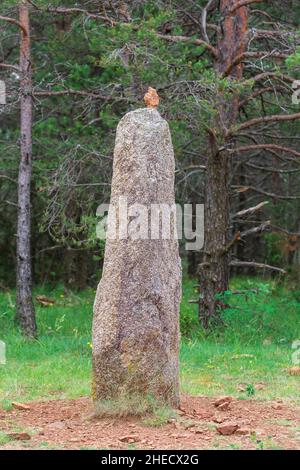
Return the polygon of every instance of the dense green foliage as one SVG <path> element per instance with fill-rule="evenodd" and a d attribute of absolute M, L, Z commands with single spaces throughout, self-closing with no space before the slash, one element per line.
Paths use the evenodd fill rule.
<path fill-rule="evenodd" d="M 213 58 L 203 45 L 193 43 L 200 35 L 198 18 L 206 1 L 188 2 L 184 9 L 181 1 L 133 1 L 122 15 L 117 9 L 123 2 L 107 2 L 115 6 L 107 9 L 107 22 L 81 13 L 63 15 L 46 10 L 62 6 L 60 1 L 36 0 L 31 7 L 32 54 L 34 74 L 33 179 L 32 192 L 33 214 L 33 253 L 35 282 L 63 282 L 68 286 L 82 289 L 97 282 L 103 256 L 103 246 L 95 237 L 96 210 L 98 205 L 109 200 L 113 145 L 116 126 L 122 115 L 129 110 L 143 105 L 142 98 L 149 84 L 157 89 L 161 97 L 160 111 L 170 124 L 176 157 L 176 192 L 178 202 L 203 202 L 205 157 L 207 153 L 206 129 L 214 120 L 219 108 L 215 98 L 221 90 L 229 101 L 237 90 L 245 100 L 254 90 L 253 71 L 275 70 L 278 74 L 285 70 L 295 79 L 299 78 L 298 18 L 299 3 L 295 1 L 265 2 L 261 7 L 288 31 L 288 39 L 280 43 L 272 40 L 253 42 L 256 52 L 265 48 L 285 51 L 290 44 L 288 59 L 278 65 L 269 60 L 254 59 L 246 63 L 244 84 L 216 76 Z M 8 106 L 0 108 L 1 199 L 0 208 L 1 285 L 10 286 L 14 285 L 16 214 L 16 184 L 19 156 L 19 128 L 18 78 L 15 72 L 0 68 L 0 78 L 6 81 L 8 93 Z M 265 200 L 272 202 L 265 211 L 265 218 L 290 231 L 299 231 L 299 199 L 293 199 L 298 187 L 297 163 L 261 151 L 255 163 L 267 167 L 267 174 L 248 167 L 250 155 L 245 154 L 239 164 L 233 164 L 232 186 L 248 185 L 265 190 L 267 194 L 252 190 L 249 201 L 256 203 Z M 292 87 L 286 93 L 267 94 L 265 101 L 252 99 L 240 113 L 240 120 L 283 111 L 296 112 L 299 106 L 291 104 Z M 295 257 L 289 260 L 283 255 L 274 257 L 273 252 L 279 249 L 275 240 L 261 236 L 249 241 L 247 249 L 239 248 L 245 258 L 294 265 Z M 0 36 L 3 60 L 10 64 L 18 64 L 19 34 L 15 25 L 0 22 Z M 67 8 L 76 6 L 102 14 L 106 2 L 66 0 L 62 5 Z M 299 129 L 298 122 L 287 122 L 276 128 L 292 146 Z M 17 19 L 17 1 L 3 1 L 1 5 L 2 14 Z M 264 15 L 252 14 L 249 29 L 264 28 Z M 233 212 L 243 205 L 237 189 L 232 189 Z M 188 41 L 169 41 L 161 36 L 188 36 Z M 209 20 L 218 24 L 221 19 L 217 9 Z M 46 96 L 38 93 L 63 93 L 69 90 L 73 93 Z M 211 41 L 216 43 L 216 35 L 210 31 Z M 269 142 L 278 143 L 275 135 Z M 271 193 L 278 193 L 278 198 L 271 197 Z M 287 201 L 281 195 L 293 198 Z"/>

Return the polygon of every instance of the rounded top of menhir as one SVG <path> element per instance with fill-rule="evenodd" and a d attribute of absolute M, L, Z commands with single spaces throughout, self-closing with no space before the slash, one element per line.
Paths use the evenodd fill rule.
<path fill-rule="evenodd" d="M 147 108 L 155 108 L 158 106 L 159 102 L 159 97 L 156 90 L 154 88 L 150 87 L 149 87 L 147 92 L 144 97 L 145 105 L 146 103 Z"/>

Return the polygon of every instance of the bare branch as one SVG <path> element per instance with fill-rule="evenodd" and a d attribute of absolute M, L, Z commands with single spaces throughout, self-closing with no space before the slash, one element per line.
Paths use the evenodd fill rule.
<path fill-rule="evenodd" d="M 33 94 L 35 96 L 54 96 L 73 95 L 85 96 L 87 97 L 104 99 L 106 98 L 102 95 L 97 94 L 78 90 L 68 89 L 69 90 L 51 91 L 46 91 L 48 90 L 42 91 L 34 91 Z"/>
<path fill-rule="evenodd" d="M 268 13 L 263 10 L 257 9 L 252 9 L 251 12 L 253 14 L 259 14 L 266 17 L 268 19 L 272 22 L 273 22 L 273 20 L 272 16 L 268 14 Z"/>
<path fill-rule="evenodd" d="M 206 166 L 204 165 L 190 165 L 187 167 L 181 168 L 176 170 L 175 173 L 178 173 L 190 170 L 197 169 L 204 170 L 204 171 L 206 170 Z"/>
<path fill-rule="evenodd" d="M 235 243 L 235 242 L 240 240 L 241 239 L 241 235 L 239 230 L 229 242 L 225 248 L 222 252 L 223 255 L 227 254 Z"/>
<path fill-rule="evenodd" d="M 235 214 L 234 214 L 233 218 L 238 217 L 242 217 L 246 216 L 251 215 L 255 212 L 259 211 L 261 208 L 270 203 L 268 202 L 270 201 L 264 201 L 253 207 L 246 209 L 240 211 Z"/>
<path fill-rule="evenodd" d="M 273 86 L 266 87 L 259 89 L 254 92 L 249 96 L 239 103 L 239 108 L 240 108 L 244 107 L 247 103 L 253 99 L 257 98 L 257 97 L 262 95 L 262 94 L 270 92 L 274 92 L 274 90 L 279 90 L 288 91 L 291 89 L 288 87 L 284 87 L 279 85 L 277 86 L 273 85 Z"/>
<path fill-rule="evenodd" d="M 99 19 L 108 22 L 112 25 L 116 25 L 116 22 L 107 16 L 99 15 L 99 14 L 95 12 L 91 12 L 81 8 L 75 8 L 77 7 L 72 8 L 60 7 L 54 8 L 48 7 L 45 11 L 50 13 L 66 15 L 67 14 L 77 14 L 77 13 L 86 15 L 87 16 L 94 19 Z"/>
<path fill-rule="evenodd" d="M 268 192 L 256 187 L 252 186 L 244 186 L 242 187 L 238 185 L 232 185 L 231 187 L 237 191 L 238 192 L 245 192 L 251 190 L 260 194 L 270 197 L 274 199 L 289 200 L 295 200 L 300 199 L 300 196 L 286 196 L 280 195 L 273 193 Z"/>
<path fill-rule="evenodd" d="M 252 267 L 260 269 L 267 269 L 279 272 L 283 274 L 287 274 L 288 273 L 284 270 L 278 267 L 273 266 L 266 264 L 254 262 L 248 262 L 244 261 L 232 260 L 230 263 L 231 266 L 238 267 Z"/>
<path fill-rule="evenodd" d="M 17 206 L 19 205 L 14 202 L 7 200 L 3 201 L 5 202 L 9 205 L 12 205 L 14 207 L 19 207 Z"/>
<path fill-rule="evenodd" d="M 248 162 L 244 163 L 247 167 L 256 169 L 262 171 L 274 173 L 287 174 L 295 173 L 300 172 L 300 167 L 295 169 L 280 169 L 272 167 L 265 167 Z"/>
<path fill-rule="evenodd" d="M 256 234 L 261 233 L 265 231 L 270 229 L 271 221 L 269 220 L 260 225 L 247 230 L 240 233 L 240 237 L 243 238 L 247 237 L 247 236 Z"/>
<path fill-rule="evenodd" d="M 238 2 L 229 10 L 230 15 L 231 14 L 235 13 L 236 10 L 242 7 L 244 7 L 254 3 L 261 3 L 265 0 L 242 0 Z"/>
<path fill-rule="evenodd" d="M 19 72 L 20 72 L 20 68 L 17 66 L 9 64 L 1 63 L 0 64 L 0 68 L 6 68 L 15 70 Z"/>
<path fill-rule="evenodd" d="M 5 179 L 16 184 L 17 184 L 17 180 L 14 179 L 6 175 L 0 175 L 0 178 Z"/>
<path fill-rule="evenodd" d="M 290 153 L 296 156 L 296 157 L 300 157 L 300 152 L 297 151 L 289 147 L 286 147 L 274 144 L 259 144 L 255 145 L 251 145 L 239 147 L 235 148 L 230 151 L 232 153 L 238 153 L 261 149 L 270 150 L 276 150 L 285 152 Z M 300 114 L 299 112 L 299 116 L 300 118 Z"/>
<path fill-rule="evenodd" d="M 229 75 L 233 68 L 245 60 L 251 58 L 258 58 L 262 59 L 271 58 L 286 60 L 289 56 L 288 54 L 281 53 L 274 51 L 266 52 L 268 51 L 263 51 L 261 52 L 245 52 L 237 56 L 227 68 L 224 72 L 223 75 L 225 77 Z"/>
<path fill-rule="evenodd" d="M 210 44 L 203 40 L 199 39 L 194 39 L 187 36 L 182 36 L 176 35 L 176 36 L 161 34 L 162 33 L 157 33 L 158 38 L 164 39 L 170 42 L 181 42 L 179 41 L 186 42 L 190 42 L 191 44 L 198 45 L 202 45 L 212 52 L 212 53 L 216 58 L 218 55 L 217 50 Z"/>
<path fill-rule="evenodd" d="M 248 80 L 243 83 L 246 85 L 248 81 L 249 82 L 256 82 L 261 81 L 265 79 L 272 78 L 279 80 L 283 82 L 294 83 L 295 79 L 287 75 L 275 72 L 267 71 L 268 72 L 263 72 L 251 78 L 251 80 Z"/>
<path fill-rule="evenodd" d="M 250 36 L 252 36 L 252 38 L 266 38 L 278 37 L 278 36 L 282 38 L 290 35 L 291 33 L 286 31 L 278 30 L 271 30 L 257 29 L 253 29 L 249 31 Z"/>
<path fill-rule="evenodd" d="M 258 125 L 273 122 L 275 122 L 292 121 L 300 119 L 300 113 L 294 113 L 296 114 L 280 115 L 276 115 L 264 116 L 259 118 L 255 118 L 248 121 L 246 121 L 239 125 L 236 129 L 229 131 L 228 136 L 230 136 L 236 133 L 241 130 L 250 128 L 250 127 Z"/>
<path fill-rule="evenodd" d="M 209 44 L 210 42 L 209 38 L 207 34 L 206 27 L 207 29 L 207 14 L 210 10 L 214 8 L 215 0 L 209 0 L 206 6 L 206 7 L 203 8 L 201 18 L 201 31 L 203 38 L 205 41 L 205 42 Z"/>
<path fill-rule="evenodd" d="M 22 31 L 25 36 L 29 35 L 27 30 L 22 23 L 21 23 L 17 20 L 12 18 L 6 17 L 0 15 L 0 20 L 2 20 L 15 25 L 19 27 Z"/>
<path fill-rule="evenodd" d="M 283 228 L 278 226 L 271 225 L 270 227 L 272 231 L 276 232 L 280 232 L 285 234 L 289 236 L 293 236 L 300 237 L 300 232 L 291 232 L 286 229 Z"/>
<path fill-rule="evenodd" d="M 96 99 L 100 99 L 106 101 L 111 97 L 103 95 L 102 95 L 98 93 L 89 92 L 77 90 L 69 89 L 68 90 L 52 91 L 46 91 L 48 90 L 42 91 L 35 91 L 33 92 L 33 96 L 49 97 L 54 96 L 72 95 L 76 95 Z M 118 100 L 121 101 L 127 101 L 127 98 L 119 97 Z"/>

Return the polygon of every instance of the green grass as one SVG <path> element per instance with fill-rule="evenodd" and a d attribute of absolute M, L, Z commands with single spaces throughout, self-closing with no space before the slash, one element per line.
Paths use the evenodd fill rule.
<path fill-rule="evenodd" d="M 171 418 L 177 418 L 176 412 L 174 410 L 170 408 L 165 406 L 166 407 L 158 407 L 154 409 L 152 414 L 148 416 L 143 419 L 143 423 L 148 426 L 155 427 L 163 426 L 169 422 Z"/>
<path fill-rule="evenodd" d="M 292 290 L 276 285 L 275 281 L 265 281 L 258 279 L 236 279 L 232 281 L 232 290 L 259 288 L 259 294 L 238 295 L 226 294 L 226 304 L 230 305 L 223 317 L 224 325 L 208 335 L 198 327 L 196 306 L 188 303 L 188 299 L 195 298 L 194 281 L 185 281 L 181 311 L 182 342 L 181 347 L 181 383 L 182 391 L 193 395 L 214 395 L 231 394 L 240 398 L 270 399 L 279 397 L 299 402 L 300 376 L 289 376 L 287 368 L 292 366 L 292 341 L 300 338 L 300 291 Z M 89 395 L 91 387 L 91 334 L 92 308 L 95 292 L 91 288 L 80 294 L 65 291 L 61 285 L 53 289 L 36 289 L 35 295 L 42 294 L 56 300 L 55 305 L 44 308 L 37 304 L 37 313 L 39 336 L 38 341 L 25 341 L 13 324 L 14 304 L 14 294 L 10 292 L 0 292 L 0 339 L 6 343 L 7 353 L 7 363 L 0 366 L 0 402 L 5 409 L 9 409 L 11 401 L 29 401 L 34 399 L 65 398 L 72 398 Z"/>
<path fill-rule="evenodd" d="M 2 446 L 8 443 L 9 441 L 10 443 L 10 439 L 7 435 L 7 434 L 1 431 L 0 432 L 0 446 Z"/>
<path fill-rule="evenodd" d="M 53 307 L 45 307 L 37 306 L 37 314 L 39 333 L 39 339 L 35 341 L 29 341 L 24 339 L 15 328 L 13 323 L 14 301 L 13 296 L 6 293 L 0 295 L 0 337 L 6 343 L 7 357 L 7 365 L 0 365 L 0 400 L 7 406 L 8 400 L 29 400 L 43 398 L 52 398 L 76 397 L 90 394 L 91 356 L 91 314 L 94 291 L 88 290 L 79 295 L 65 294 L 63 288 L 58 287 L 51 292 L 43 290 L 43 294 L 57 300 Z M 38 290 L 35 294 L 42 294 Z"/>

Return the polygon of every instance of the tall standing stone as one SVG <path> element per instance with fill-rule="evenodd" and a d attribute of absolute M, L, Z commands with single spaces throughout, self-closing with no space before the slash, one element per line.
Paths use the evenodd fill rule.
<path fill-rule="evenodd" d="M 178 348 L 179 350 L 179 306 L 181 295 L 181 268 L 177 239 L 122 239 L 117 232 L 117 237 L 106 241 L 103 275 L 97 290 L 94 306 L 93 339 L 93 366 L 94 400 L 98 402 L 110 400 L 125 401 L 133 397 L 152 398 L 173 406 L 179 406 Z M 128 206 L 136 203 L 145 205 L 149 208 L 151 204 L 174 204 L 174 158 L 169 126 L 156 109 L 151 107 L 130 112 L 124 116 L 118 125 L 115 146 L 110 207 L 118 207 L 120 197 L 126 197 Z"/>

